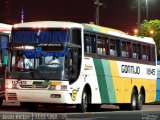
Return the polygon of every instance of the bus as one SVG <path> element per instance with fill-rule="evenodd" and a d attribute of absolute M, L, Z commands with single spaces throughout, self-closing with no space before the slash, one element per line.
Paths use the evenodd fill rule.
<path fill-rule="evenodd" d="M 147 103 L 154 102 L 156 97 L 156 63 L 157 65 L 156 46 L 154 40 L 146 37 L 144 38 L 128 35 L 121 31 L 115 29 L 99 26 L 92 24 L 83 24 L 71 22 L 49 21 L 39 21 L 35 22 L 30 22 L 15 24 L 12 29 L 6 78 L 6 86 L 5 93 L 6 101 L 13 102 L 20 102 L 23 106 L 28 106 L 28 110 L 37 110 L 39 105 L 74 105 L 78 111 L 84 112 L 89 111 L 98 110 L 102 104 L 109 104 L 118 105 L 120 109 L 137 110 L 141 110 L 143 104 Z M 16 67 L 19 60 L 24 55 L 32 62 L 33 66 L 26 69 L 22 68 L 20 69 Z"/>
<path fill-rule="evenodd" d="M 160 61 L 157 61 L 157 75 L 156 88 L 157 92 L 156 90 L 156 101 L 160 101 Z"/>
<path fill-rule="evenodd" d="M 5 95 L 4 90 L 5 92 L 5 87 L 4 87 L 5 85 L 5 81 L 4 83 L 5 79 L 5 69 L 7 64 L 8 52 L 8 44 L 10 36 L 11 30 L 11 25 L 0 23 L 0 105 L 2 105 Z"/>

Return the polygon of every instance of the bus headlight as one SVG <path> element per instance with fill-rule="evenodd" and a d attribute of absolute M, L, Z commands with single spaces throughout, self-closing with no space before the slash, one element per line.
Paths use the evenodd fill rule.
<path fill-rule="evenodd" d="M 55 90 L 61 90 L 61 85 L 56 85 Z"/>
<path fill-rule="evenodd" d="M 67 89 L 67 85 L 50 85 L 49 90 L 64 91 L 68 90 Z"/>
<path fill-rule="evenodd" d="M 17 84 L 11 84 L 11 83 L 7 85 L 6 88 L 9 89 L 17 89 L 17 87 L 18 89 Z"/>
<path fill-rule="evenodd" d="M 6 87 L 6 88 L 11 89 L 12 88 L 12 84 L 8 84 Z"/>

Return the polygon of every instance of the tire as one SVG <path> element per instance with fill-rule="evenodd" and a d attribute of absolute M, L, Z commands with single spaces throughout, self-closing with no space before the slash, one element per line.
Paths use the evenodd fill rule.
<path fill-rule="evenodd" d="M 131 102 L 128 104 L 120 104 L 119 107 L 121 110 L 136 110 L 137 106 L 137 93 L 134 88 L 131 95 Z"/>
<path fill-rule="evenodd" d="M 137 96 L 137 103 L 136 108 L 137 110 L 141 110 L 144 102 L 144 95 L 142 91 L 140 91 L 140 92 Z"/>
<path fill-rule="evenodd" d="M 81 112 L 87 112 L 89 110 L 89 106 L 91 99 L 90 94 L 87 93 L 85 89 L 82 94 L 81 104 L 79 104 L 76 106 L 78 111 Z"/>
<path fill-rule="evenodd" d="M 134 88 L 131 95 L 131 102 L 129 108 L 131 110 L 135 110 L 137 106 L 137 93 Z"/>

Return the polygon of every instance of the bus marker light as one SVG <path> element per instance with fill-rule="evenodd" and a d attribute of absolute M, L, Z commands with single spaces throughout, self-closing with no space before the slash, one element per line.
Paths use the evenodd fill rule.
<path fill-rule="evenodd" d="M 17 96 L 16 93 L 7 93 L 8 98 L 9 97 L 13 97 Z"/>
<path fill-rule="evenodd" d="M 67 85 L 61 85 L 61 90 L 67 90 Z"/>
<path fill-rule="evenodd" d="M 9 100 L 19 100 L 17 98 L 17 94 L 15 93 L 7 93 L 8 99 Z"/>
<path fill-rule="evenodd" d="M 62 83 L 60 82 L 56 81 L 58 82 L 51 82 L 51 85 L 60 85 Z"/>

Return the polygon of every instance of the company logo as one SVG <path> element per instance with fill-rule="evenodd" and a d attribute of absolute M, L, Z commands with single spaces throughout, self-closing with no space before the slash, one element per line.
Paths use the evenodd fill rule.
<path fill-rule="evenodd" d="M 123 73 L 136 74 L 140 74 L 140 67 L 138 66 L 124 65 L 122 65 L 121 68 L 121 72 Z"/>
<path fill-rule="evenodd" d="M 71 95 L 72 100 L 75 101 L 77 97 L 77 94 L 79 90 L 77 89 L 73 89 Z"/>

